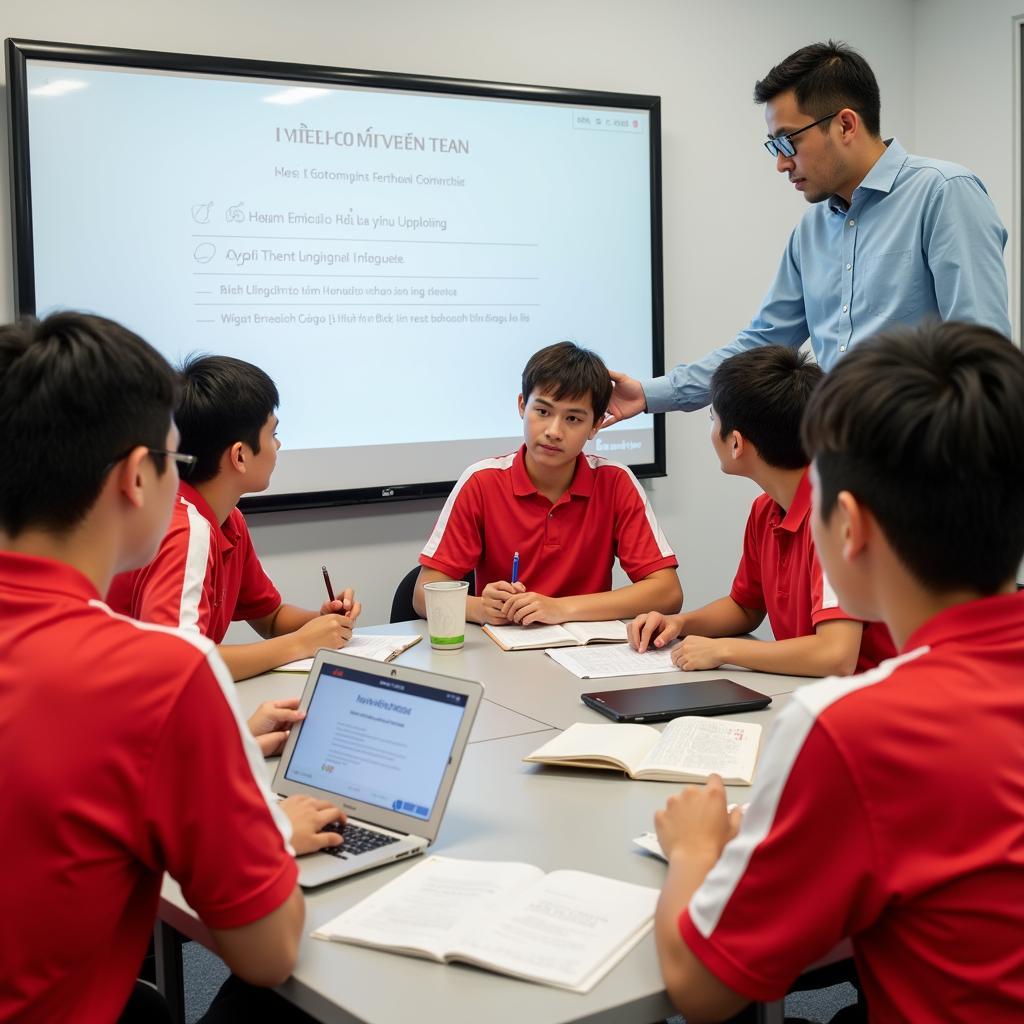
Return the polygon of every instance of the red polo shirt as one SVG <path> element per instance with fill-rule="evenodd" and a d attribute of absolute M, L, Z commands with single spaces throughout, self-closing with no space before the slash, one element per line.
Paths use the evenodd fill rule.
<path fill-rule="evenodd" d="M 0 1020 L 114 1022 L 124 1007 L 151 935 L 164 870 L 177 879 L 189 904 L 211 928 L 235 928 L 258 921 L 279 907 L 294 890 L 298 871 L 284 839 L 290 828 L 280 811 L 270 805 L 262 756 L 238 714 L 233 682 L 210 640 L 118 616 L 102 603 L 92 583 L 68 565 L 44 559 L 0 552 L 0 728 L 5 756 L 0 801 L 5 830 L 0 896 L 6 926 L 0 930 Z"/>
<path fill-rule="evenodd" d="M 514 554 L 519 551 L 519 580 L 529 590 L 553 597 L 605 592 L 612 589 L 612 568 L 616 556 L 631 581 L 636 582 L 663 568 L 674 568 L 679 564 L 658 525 L 643 488 L 628 468 L 596 456 L 579 454 L 569 489 L 553 504 L 539 493 L 526 472 L 523 447 L 517 452 L 471 465 L 456 484 L 418 561 L 457 580 L 475 569 L 477 595 L 492 581 L 510 581 Z"/>
<path fill-rule="evenodd" d="M 680 916 L 680 931 L 688 947 L 720 981 L 753 1000 L 780 999 L 799 972 L 849 936 L 873 1023 L 882 1024 L 1019 1023 L 1024 1000 L 1024 594 L 984 598 L 946 609 L 920 627 L 907 642 L 906 653 L 863 675 L 830 679 L 797 688 L 774 724 L 761 758 L 750 805 L 739 830 Z"/>
<path fill-rule="evenodd" d="M 837 597 L 823 574 L 814 545 L 810 521 L 811 493 L 809 475 L 805 470 L 790 508 L 785 511 L 765 493 L 755 499 L 746 525 L 743 552 L 730 595 L 736 603 L 747 609 L 766 611 L 776 640 L 813 635 L 818 625 L 826 621 L 855 619 L 839 606 Z M 889 631 L 883 623 L 865 623 L 856 671 L 864 671 L 896 653 Z"/>
<path fill-rule="evenodd" d="M 182 481 L 168 530 L 153 561 L 143 568 L 115 577 L 107 597 L 111 608 L 140 620 L 194 630 L 220 644 L 232 621 L 259 619 L 274 612 L 282 603 L 280 593 L 264 572 L 254 549 L 244 517 L 236 507 L 222 525 L 199 491 Z"/>

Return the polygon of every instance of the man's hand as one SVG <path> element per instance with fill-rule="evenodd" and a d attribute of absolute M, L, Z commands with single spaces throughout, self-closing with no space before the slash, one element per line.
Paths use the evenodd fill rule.
<path fill-rule="evenodd" d="M 297 856 L 326 848 L 340 846 L 343 840 L 337 832 L 321 832 L 324 827 L 332 822 L 345 823 L 346 817 L 342 811 L 328 802 L 303 795 L 293 795 L 282 801 L 279 805 L 291 822 L 293 831 L 291 842 Z"/>
<path fill-rule="evenodd" d="M 658 612 L 648 612 L 637 616 L 627 627 L 627 635 L 630 646 L 641 654 L 651 647 L 660 649 L 678 637 L 683 630 L 684 615 L 668 615 Z"/>
<path fill-rule="evenodd" d="M 614 423 L 631 418 L 646 411 L 646 397 L 639 381 L 620 372 L 610 370 L 609 374 L 613 383 L 613 392 L 602 427 L 606 427 Z"/>
<path fill-rule="evenodd" d="M 567 617 L 563 609 L 564 605 L 561 599 L 553 598 L 534 592 L 523 592 L 507 599 L 502 608 L 502 613 L 509 621 L 522 625 L 528 625 L 536 623 L 556 624 L 566 621 Z"/>
<path fill-rule="evenodd" d="M 512 583 L 505 581 L 496 581 L 488 584 L 484 589 L 480 597 L 484 621 L 492 625 L 507 625 L 511 621 L 503 614 L 503 609 L 507 601 L 512 597 L 525 592 L 525 586 L 521 583 Z"/>
<path fill-rule="evenodd" d="M 361 607 L 355 600 L 354 590 L 348 587 L 332 601 L 326 601 L 322 604 L 319 614 L 324 615 L 336 614 L 349 617 L 353 622 L 358 618 Z"/>
<path fill-rule="evenodd" d="M 269 757 L 279 753 L 287 739 L 292 725 L 305 717 L 305 713 L 298 711 L 299 697 L 266 701 L 260 704 L 256 711 L 248 720 L 248 728 L 258 743 L 264 756 Z"/>
<path fill-rule="evenodd" d="M 726 843 L 736 835 L 742 819 L 742 810 L 738 807 L 728 812 L 723 784 L 720 775 L 711 774 L 705 786 L 688 786 L 679 793 L 669 798 L 665 808 L 655 813 L 655 826 L 661 849 L 670 861 L 675 854 L 683 856 L 693 863 L 706 865 L 708 870 L 718 859 Z"/>
<path fill-rule="evenodd" d="M 690 635 L 672 650 L 672 661 L 679 668 L 685 671 L 695 671 L 715 669 L 730 660 L 727 653 L 728 638 L 712 638 Z"/>
<path fill-rule="evenodd" d="M 321 648 L 341 648 L 351 639 L 354 623 L 362 608 L 356 601 L 351 615 L 345 616 L 334 614 L 322 614 L 308 621 L 293 634 L 299 651 L 297 658 L 312 656 Z"/>

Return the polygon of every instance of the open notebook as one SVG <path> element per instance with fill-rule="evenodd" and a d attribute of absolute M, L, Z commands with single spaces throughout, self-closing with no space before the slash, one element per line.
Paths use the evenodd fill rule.
<path fill-rule="evenodd" d="M 619 620 L 603 621 L 570 622 L 559 625 L 484 625 L 483 629 L 503 650 L 508 651 L 582 646 L 590 644 L 627 643 L 627 626 Z"/>

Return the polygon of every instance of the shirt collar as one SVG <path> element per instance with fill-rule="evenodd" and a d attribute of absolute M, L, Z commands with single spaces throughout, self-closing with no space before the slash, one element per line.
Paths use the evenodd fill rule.
<path fill-rule="evenodd" d="M 896 179 L 907 160 L 907 153 L 898 141 L 893 138 L 885 141 L 886 149 L 853 192 L 854 201 L 862 189 L 885 193 L 891 192 Z M 833 194 L 828 200 L 829 207 L 833 212 L 845 215 L 850 208 L 840 196 Z"/>
<path fill-rule="evenodd" d="M 810 487 L 809 470 L 805 469 L 788 510 L 785 511 L 777 527 L 791 533 L 799 532 L 809 513 L 811 491 Z M 776 508 L 780 514 L 784 511 L 776 502 Z"/>
<path fill-rule="evenodd" d="M 586 456 L 581 452 L 577 457 L 574 473 L 567 492 L 570 496 L 588 498 L 593 494 L 595 470 L 591 466 Z M 539 492 L 528 475 L 525 465 L 525 443 L 515 455 L 512 466 L 512 480 L 513 492 L 516 497 L 523 497 Z"/>
<path fill-rule="evenodd" d="M 97 599 L 101 596 L 92 582 L 80 571 L 67 563 L 52 559 L 11 552 L 0 552 L 0 572 L 5 584 L 32 590 L 63 594 L 86 601 Z"/>
<path fill-rule="evenodd" d="M 968 638 L 974 643 L 984 646 L 986 636 L 990 635 L 1002 643 L 1016 636 L 1024 641 L 1024 591 L 1010 594 L 1000 594 L 958 604 L 943 610 L 924 623 L 909 637 L 902 650 L 906 652 L 925 646 L 936 647 L 945 642 L 962 640 Z"/>
<path fill-rule="evenodd" d="M 219 531 L 227 543 L 227 546 L 232 547 L 238 541 L 238 533 L 234 526 L 230 513 L 222 525 L 218 520 L 216 514 L 201 493 L 195 488 L 184 481 L 179 481 L 178 497 L 192 505 L 198 510 L 209 523 L 212 529 Z"/>

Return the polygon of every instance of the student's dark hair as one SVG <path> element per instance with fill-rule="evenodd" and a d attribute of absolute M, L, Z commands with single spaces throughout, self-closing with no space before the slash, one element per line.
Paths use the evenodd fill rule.
<path fill-rule="evenodd" d="M 244 442 L 257 455 L 260 450 L 260 431 L 279 404 L 279 395 L 274 382 L 263 370 L 245 361 L 226 356 L 192 355 L 180 367 L 181 397 L 175 416 L 181 435 L 181 450 L 198 458 L 187 479 L 192 483 L 202 483 L 218 475 L 222 454 L 235 442 Z"/>
<path fill-rule="evenodd" d="M 856 111 L 868 132 L 876 138 L 880 134 L 880 91 L 874 74 L 867 62 L 859 53 L 845 43 L 831 41 L 811 44 L 796 51 L 770 70 L 766 76 L 754 84 L 754 101 L 759 104 L 766 103 L 782 93 L 793 89 L 800 110 L 815 120 L 847 107 Z M 828 129 L 829 121 L 820 126 L 823 131 Z"/>
<path fill-rule="evenodd" d="M 807 465 L 808 461 L 800 439 L 800 424 L 811 395 L 823 376 L 821 369 L 799 350 L 773 345 L 755 348 L 728 358 L 715 369 L 710 386 L 711 404 L 720 421 L 720 436 L 724 441 L 732 430 L 737 430 L 755 446 L 761 458 L 770 466 L 782 469 L 796 469 Z"/>
<path fill-rule="evenodd" d="M 607 368 L 600 356 L 569 341 L 562 341 L 549 346 L 535 353 L 528 361 L 522 375 L 522 394 L 525 402 L 537 389 L 549 393 L 556 401 L 588 397 L 593 408 L 595 424 L 601 424 L 611 398 L 612 386 Z"/>
<path fill-rule="evenodd" d="M 0 528 L 13 538 L 32 527 L 63 534 L 76 526 L 92 508 L 114 463 L 139 445 L 164 449 L 178 392 L 174 372 L 160 354 L 140 337 L 113 321 L 81 313 L 61 312 L 40 321 L 30 318 L 0 328 Z M 159 473 L 166 471 L 166 456 L 153 454 Z"/>
<path fill-rule="evenodd" d="M 848 491 L 873 513 L 894 550 L 919 583 L 938 593 L 966 587 L 989 595 L 1013 579 L 1024 548 L 1024 355 L 1000 333 L 983 326 L 948 321 L 881 335 L 857 346 L 830 372 L 810 403 L 803 426 L 804 443 L 816 466 L 820 484 L 819 502 L 822 518 L 830 519 L 840 491 Z"/>

